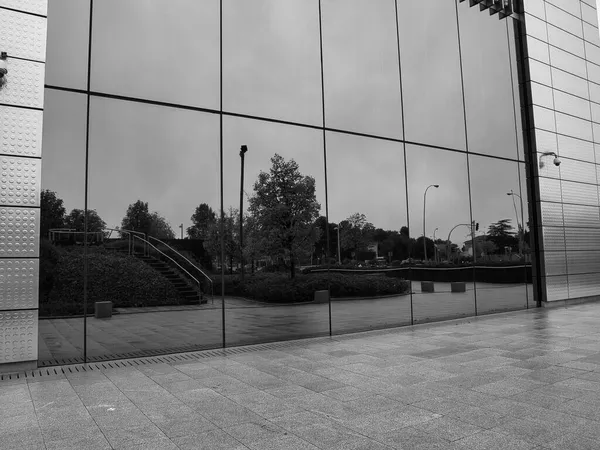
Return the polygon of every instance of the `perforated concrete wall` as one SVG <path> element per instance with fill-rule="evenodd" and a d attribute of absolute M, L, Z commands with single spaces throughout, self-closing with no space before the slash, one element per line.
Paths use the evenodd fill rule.
<path fill-rule="evenodd" d="M 15 367 L 20 364 L 34 364 L 38 356 L 38 300 L 41 155 L 45 58 L 46 54 L 47 0 L 0 0 L 0 51 L 8 53 L 8 67 L 7 82 L 0 91 L 0 371 L 7 367 Z"/>
<path fill-rule="evenodd" d="M 540 266 L 543 277 L 544 301 L 568 300 L 600 295 L 600 206 L 598 185 L 600 156 L 600 41 L 595 0 L 524 0 L 528 75 L 530 83 L 530 103 L 532 110 L 531 132 L 537 152 L 536 171 L 536 183 L 538 187 L 538 219 L 542 247 Z M 553 164 L 553 156 L 543 156 L 544 152 L 557 152 L 562 162 L 559 168 Z M 540 157 L 544 164 L 544 168 L 539 168 Z"/>

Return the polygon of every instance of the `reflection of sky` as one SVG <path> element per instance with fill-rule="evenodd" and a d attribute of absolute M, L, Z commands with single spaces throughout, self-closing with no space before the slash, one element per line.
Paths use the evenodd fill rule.
<path fill-rule="evenodd" d="M 95 98 L 91 106 L 89 204 L 111 226 L 119 224 L 128 205 L 141 198 L 168 220 L 176 232 L 180 223 L 187 225 L 195 207 L 202 201 L 219 208 L 219 128 L 217 115 Z M 218 0 L 141 0 L 135 4 L 106 0 L 95 5 L 92 88 L 106 92 L 218 109 Z M 322 118 L 317 0 L 264 0 L 248 2 L 224 0 L 224 109 L 320 125 Z M 393 1 L 323 0 L 323 22 L 326 122 L 329 127 L 402 138 Z M 406 133 L 409 140 L 458 148 L 465 147 L 456 22 L 447 19 L 455 13 L 453 0 L 430 2 L 403 2 L 399 16 Z M 337 222 L 358 211 L 377 227 L 397 230 L 407 223 L 404 160 L 400 143 L 329 133 L 327 140 L 330 221 Z M 463 4 L 459 5 L 465 73 L 468 129 L 472 151 L 511 157 L 516 156 L 510 78 L 507 64 L 506 23 Z M 268 171 L 274 152 L 296 160 L 302 173 L 316 178 L 317 197 L 325 214 L 325 184 L 322 131 L 224 116 L 224 177 L 225 207 L 239 207 L 239 146 L 247 144 L 245 190 L 249 195 L 260 170 Z M 430 189 L 427 200 L 427 235 L 445 236 L 453 225 L 470 221 L 465 154 L 407 146 L 408 197 L 412 235 L 422 234 L 423 193 L 428 184 L 439 183 L 440 189 Z M 83 174 L 85 139 L 85 97 L 47 90 L 44 138 L 43 187 L 57 191 L 69 209 L 83 206 Z M 85 6 L 65 13 L 64 0 L 49 3 L 48 83 L 84 87 L 85 53 L 69 41 L 85 39 L 85 27 L 72 25 L 76 18 L 87 22 Z M 482 230 L 499 219 L 515 217 L 512 202 L 506 192 L 519 189 L 516 164 L 471 157 L 472 211 Z"/>

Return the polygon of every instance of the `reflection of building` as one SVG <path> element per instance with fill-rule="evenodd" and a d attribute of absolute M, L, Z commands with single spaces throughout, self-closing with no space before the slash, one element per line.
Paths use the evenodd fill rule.
<path fill-rule="evenodd" d="M 317 178 L 321 208 L 401 212 L 387 222 L 419 230 L 423 189 L 433 182 L 441 185 L 428 199 L 427 220 L 444 237 L 455 223 L 470 223 L 486 213 L 512 217 L 513 202 L 506 202 L 506 191 L 514 189 L 523 199 L 524 217 L 518 223 L 530 223 L 537 272 L 513 308 L 600 294 L 600 252 L 597 245 L 600 219 L 595 146 L 600 145 L 600 42 L 593 0 L 558 2 L 550 0 L 514 1 L 515 13 L 500 21 L 466 2 L 397 0 L 401 14 L 396 16 L 393 2 L 354 2 L 352 8 L 324 0 L 321 22 L 316 0 L 291 0 L 283 7 L 276 2 L 228 0 L 221 18 L 217 2 L 188 1 L 171 23 L 161 10 L 140 14 L 134 5 L 114 0 L 95 2 L 92 15 L 94 39 L 89 34 L 89 1 L 81 0 L 67 12 L 55 1 L 48 29 L 48 64 L 45 68 L 47 2 L 0 2 L 0 50 L 8 52 L 8 82 L 0 92 L 0 128 L 11 132 L 0 136 L 3 171 L 0 198 L 0 319 L 0 362 L 34 367 L 38 353 L 38 292 L 42 122 L 44 118 L 44 174 L 51 189 L 62 187 L 73 207 L 106 208 L 130 194 L 173 208 L 199 192 L 210 197 L 182 207 L 181 221 L 187 219 L 199 202 L 220 205 L 220 183 L 224 185 L 225 208 L 237 202 L 238 146 L 244 142 L 252 149 L 246 162 L 257 174 L 275 152 L 283 152 Z M 549 160 L 540 169 L 537 154 L 556 151 L 563 161 L 560 172 Z M 169 55 L 169 70 L 163 71 L 149 54 Z M 470 308 L 455 315 L 476 314 Z M 445 247 L 438 245 L 438 256 L 444 256 Z M 219 24 L 224 23 L 221 43 Z"/>

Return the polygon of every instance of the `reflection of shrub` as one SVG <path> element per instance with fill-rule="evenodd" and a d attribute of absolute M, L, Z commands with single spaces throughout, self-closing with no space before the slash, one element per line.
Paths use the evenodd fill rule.
<path fill-rule="evenodd" d="M 95 301 L 112 301 L 115 307 L 166 305 L 179 304 L 180 300 L 177 293 L 168 281 L 144 263 L 132 257 L 98 251 L 88 253 L 88 313 L 93 313 Z M 66 251 L 61 254 L 56 264 L 53 277 L 53 286 L 47 299 L 41 299 L 40 306 L 40 316 L 83 314 L 83 271 L 84 263 L 82 251 Z"/>
<path fill-rule="evenodd" d="M 53 245 L 52 245 L 48 239 L 42 239 L 40 243 L 40 273 L 39 282 L 40 298 L 42 301 L 46 299 L 54 284 L 54 275 L 58 261 L 62 252 Z"/>
<path fill-rule="evenodd" d="M 320 273 L 304 275 L 297 275 L 292 281 L 287 274 L 267 273 L 261 273 L 247 277 L 243 286 L 240 285 L 238 276 L 225 276 L 225 294 L 244 297 L 264 302 L 277 303 L 311 302 L 314 298 L 314 292 L 318 290 L 326 290 L 331 279 L 331 297 L 365 297 L 382 295 L 403 294 L 408 292 L 409 284 L 405 280 L 377 275 L 367 275 L 357 276 L 353 274 L 330 273 L 328 277 L 327 273 Z M 214 288 L 220 292 L 220 279 L 216 279 Z"/>
<path fill-rule="evenodd" d="M 394 260 L 391 262 L 391 266 L 394 267 L 400 267 L 402 264 L 403 263 L 399 260 Z"/>

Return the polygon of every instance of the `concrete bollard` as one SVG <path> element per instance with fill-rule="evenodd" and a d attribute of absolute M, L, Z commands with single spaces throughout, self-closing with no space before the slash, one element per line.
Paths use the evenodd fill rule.
<path fill-rule="evenodd" d="M 462 292 L 466 292 L 466 283 L 464 282 L 451 282 L 451 292 L 453 293 L 458 292 L 456 293 Z"/>
<path fill-rule="evenodd" d="M 434 282 L 430 281 L 421 281 L 421 291 L 424 292 L 429 292 L 433 293 L 434 291 Z"/>
<path fill-rule="evenodd" d="M 100 319 L 107 318 L 111 318 L 112 316 L 112 302 L 110 301 L 103 301 L 101 302 L 95 302 L 95 318 Z"/>

